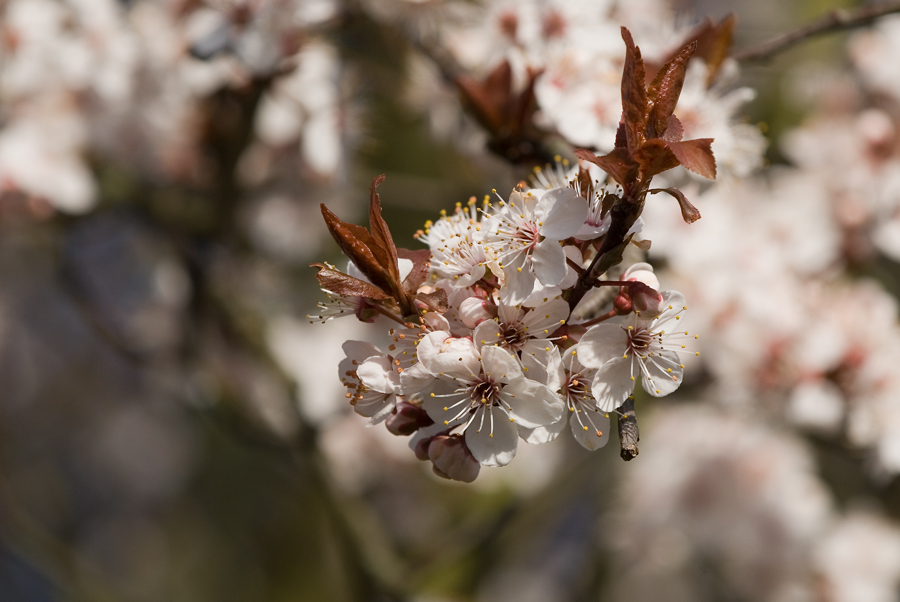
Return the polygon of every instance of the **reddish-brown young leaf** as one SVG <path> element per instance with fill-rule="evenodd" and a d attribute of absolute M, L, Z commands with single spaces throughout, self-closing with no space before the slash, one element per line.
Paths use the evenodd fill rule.
<path fill-rule="evenodd" d="M 608 174 L 618 183 L 624 187 L 635 179 L 639 165 L 632 158 L 628 151 L 623 148 L 616 148 L 608 154 L 603 156 L 598 156 L 592 152 L 585 149 L 578 149 L 574 151 L 575 155 L 579 158 L 592 163 L 598 166 Z"/>
<path fill-rule="evenodd" d="M 309 265 L 318 269 L 317 278 L 322 288 L 333 293 L 355 297 L 363 297 L 376 300 L 385 300 L 393 298 L 378 287 L 343 273 L 321 263 L 313 263 Z"/>
<path fill-rule="evenodd" d="M 437 289 L 430 293 L 418 293 L 415 298 L 426 305 L 431 310 L 443 313 L 449 310 L 449 303 L 446 291 L 443 289 Z"/>
<path fill-rule="evenodd" d="M 372 252 L 390 276 L 390 281 L 399 288 L 400 281 L 397 260 L 397 251 L 388 227 L 381 214 L 382 213 L 380 199 L 376 189 L 385 179 L 385 175 L 381 175 L 372 180 L 370 187 L 370 196 L 369 217 L 371 233 L 374 243 L 371 247 Z"/>
<path fill-rule="evenodd" d="M 583 163 L 579 162 L 578 181 L 579 190 L 582 197 L 589 201 L 593 191 L 593 184 L 589 170 Z"/>
<path fill-rule="evenodd" d="M 668 124 L 662 137 L 666 142 L 677 142 L 681 141 L 684 133 L 684 129 L 682 124 L 678 118 L 674 115 L 671 115 L 668 120 Z"/>
<path fill-rule="evenodd" d="M 406 292 L 414 295 L 418 289 L 426 280 L 430 266 L 431 251 L 427 249 L 411 250 L 399 248 L 397 252 L 399 258 L 406 259 L 412 261 L 413 267 L 403 282 L 403 287 Z"/>
<path fill-rule="evenodd" d="M 733 33 L 737 20 L 734 14 L 729 14 L 716 24 L 711 19 L 707 19 L 691 36 L 699 43 L 695 56 L 703 58 L 708 68 L 706 83 L 707 87 L 713 84 L 723 63 L 729 54 L 733 38 Z"/>
<path fill-rule="evenodd" d="M 627 138 L 625 128 L 625 124 L 624 120 L 620 120 L 617 130 L 616 135 L 614 146 L 616 148 L 627 148 Z"/>
<path fill-rule="evenodd" d="M 653 104 L 648 117 L 647 136 L 651 138 L 660 137 L 665 131 L 668 124 L 668 119 L 673 113 L 682 90 L 688 62 L 698 43 L 694 41 L 685 46 L 677 55 L 660 70 L 651 85 L 649 93 L 649 101 Z"/>
<path fill-rule="evenodd" d="M 392 290 L 389 272 L 377 259 L 370 246 L 365 244 L 355 233 L 359 231 L 360 227 L 352 224 L 347 224 L 341 220 L 322 203 L 321 210 L 327 226 L 334 239 L 342 251 L 375 286 L 386 291 Z"/>
<path fill-rule="evenodd" d="M 712 138 L 703 138 L 677 142 L 668 142 L 667 146 L 677 158 L 680 164 L 689 170 L 708 179 L 712 180 L 716 179 L 716 163 L 711 148 Z"/>
<path fill-rule="evenodd" d="M 478 121 L 491 133 L 496 133 L 503 129 L 512 101 L 512 71 L 508 62 L 504 61 L 493 70 L 484 81 L 480 81 L 468 76 L 461 76 L 456 78 L 456 82 L 464 101 L 470 105 Z"/>
<path fill-rule="evenodd" d="M 643 168 L 643 172 L 646 178 L 650 178 L 658 174 L 680 165 L 676 157 L 668 147 L 668 143 L 661 139 L 650 139 L 637 151 L 635 158 Z"/>
<path fill-rule="evenodd" d="M 698 220 L 701 216 L 699 210 L 689 202 L 681 191 L 676 188 L 667 188 L 663 189 L 652 189 L 648 192 L 652 194 L 656 194 L 660 192 L 666 192 L 678 201 L 684 221 L 689 224 Z"/>
<path fill-rule="evenodd" d="M 627 28 L 621 27 L 621 33 L 626 45 L 626 55 L 623 70 L 621 92 L 623 111 L 623 118 L 627 144 L 627 148 L 632 151 L 636 149 L 642 144 L 646 128 L 647 100 L 644 66 L 640 51 L 635 45 L 631 33 Z"/>

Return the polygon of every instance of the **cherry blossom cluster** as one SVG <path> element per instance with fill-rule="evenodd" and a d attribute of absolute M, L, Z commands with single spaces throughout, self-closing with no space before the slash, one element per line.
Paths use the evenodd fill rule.
<path fill-rule="evenodd" d="M 420 459 L 431 461 L 438 476 L 469 482 L 476 478 L 481 466 L 504 466 L 514 458 L 520 438 L 535 445 L 553 440 L 567 427 L 582 446 L 593 451 L 608 442 L 611 412 L 626 421 L 637 382 L 651 397 L 665 396 L 679 387 L 683 378 L 682 354 L 688 352 L 682 318 L 687 308 L 682 293 L 662 290 L 650 264 L 636 262 L 614 281 L 608 274 L 640 229 L 643 206 L 648 193 L 666 192 L 678 201 L 684 221 L 692 223 L 700 214 L 678 189 L 650 189 L 652 176 L 680 165 L 712 179 L 716 172 L 709 139 L 682 140 L 683 127 L 673 113 L 696 42 L 687 46 L 648 83 L 640 53 L 627 29 L 622 29 L 627 51 L 622 83 L 623 115 L 613 150 L 602 157 L 584 149 L 575 152 L 584 161 L 567 173 L 562 165 L 537 176 L 533 186 L 522 183 L 505 198 L 495 192 L 478 207 L 475 198 L 426 225 L 417 238 L 429 248 L 415 251 L 397 249 L 383 217 L 377 188 L 385 177 L 375 178 L 370 189 L 369 229 L 342 221 L 323 205 L 322 212 L 331 235 L 351 261 L 345 273 L 328 264 L 316 264 L 318 280 L 329 298 L 313 321 L 349 315 L 368 322 L 381 316 L 397 323 L 386 351 L 362 341 L 347 341 L 339 372 L 355 411 L 401 436 L 415 433 L 410 444 Z M 603 304 L 595 299 L 614 286 L 607 313 L 581 310 Z M 627 453 L 623 434 L 623 457 L 630 460 L 638 450 Z"/>

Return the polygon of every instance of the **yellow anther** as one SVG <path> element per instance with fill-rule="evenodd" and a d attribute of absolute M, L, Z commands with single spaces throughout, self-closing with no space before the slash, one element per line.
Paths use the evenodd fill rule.
<path fill-rule="evenodd" d="M 583 426 L 583 430 L 586 431 L 588 431 L 588 427 L 587 426 Z"/>

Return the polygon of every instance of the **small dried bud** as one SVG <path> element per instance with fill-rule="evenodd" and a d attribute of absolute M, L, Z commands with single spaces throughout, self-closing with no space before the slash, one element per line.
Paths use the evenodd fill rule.
<path fill-rule="evenodd" d="M 440 435 L 431 440 L 428 450 L 428 457 L 434 464 L 433 469 L 435 473 L 443 478 L 465 482 L 473 482 L 480 472 L 480 465 L 466 446 L 464 438 L 460 435 Z"/>
<path fill-rule="evenodd" d="M 473 329 L 480 323 L 493 317 L 491 313 L 486 308 L 486 302 L 482 299 L 478 297 L 469 297 L 460 304 L 459 317 L 467 327 Z"/>

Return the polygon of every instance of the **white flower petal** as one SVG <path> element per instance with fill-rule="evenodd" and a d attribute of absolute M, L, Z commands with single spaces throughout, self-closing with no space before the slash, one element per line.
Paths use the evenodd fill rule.
<path fill-rule="evenodd" d="M 382 393 L 395 393 L 399 388 L 399 374 L 392 368 L 390 360 L 385 356 L 376 356 L 366 359 L 357 369 L 357 374 L 360 381 L 369 389 Z"/>
<path fill-rule="evenodd" d="M 491 346 L 501 341 L 502 337 L 502 330 L 500 325 L 493 320 L 485 320 L 478 325 L 472 333 L 472 339 L 477 350 L 481 352 L 483 346 Z"/>
<path fill-rule="evenodd" d="M 599 368 L 609 361 L 623 356 L 628 348 L 628 334 L 619 324 L 602 323 L 591 327 L 581 338 L 578 345 L 578 358 L 582 365 L 589 368 Z"/>
<path fill-rule="evenodd" d="M 505 401 L 510 405 L 512 416 L 517 424 L 527 428 L 533 428 L 553 424 L 562 418 L 566 409 L 565 403 L 561 397 L 544 384 L 528 379 L 522 379 L 505 387 L 500 394 Z"/>
<path fill-rule="evenodd" d="M 643 387 L 649 394 L 655 397 L 660 397 L 670 394 L 679 387 L 683 379 L 683 372 L 678 355 L 673 351 L 665 350 L 652 356 L 648 356 L 643 361 L 649 376 L 642 375 L 641 379 Z"/>
<path fill-rule="evenodd" d="M 599 409 L 604 412 L 611 412 L 623 404 L 628 397 L 633 392 L 635 383 L 631 378 L 631 367 L 632 359 L 619 358 L 606 363 L 598 369 L 592 384 L 592 394 L 597 401 Z"/>
<path fill-rule="evenodd" d="M 503 409 L 494 407 L 490 409 L 481 409 L 465 432 L 466 443 L 473 456 L 483 465 L 494 467 L 503 466 L 509 463 L 515 456 L 517 447 L 518 433 L 516 425 L 510 421 L 508 414 Z"/>
<path fill-rule="evenodd" d="M 590 451 L 594 451 L 606 445 L 609 439 L 610 433 L 610 427 L 609 420 L 604 413 L 589 410 L 581 408 L 580 419 L 580 423 L 577 416 L 570 416 L 569 421 L 573 436 L 577 442 Z"/>
<path fill-rule="evenodd" d="M 568 302 L 558 297 L 549 300 L 549 301 L 538 306 L 534 310 L 530 311 L 522 318 L 522 322 L 528 329 L 531 335 L 537 337 L 545 337 L 560 327 L 564 321 L 568 319 L 569 315 L 569 307 Z"/>
<path fill-rule="evenodd" d="M 443 374 L 454 377 L 466 379 L 473 374 L 477 374 L 480 368 L 480 363 L 477 352 L 470 338 L 450 337 L 449 333 L 442 331 L 430 333 L 421 339 L 417 348 L 417 357 L 422 365 L 435 376 Z"/>
<path fill-rule="evenodd" d="M 508 266 L 503 269 L 504 277 L 504 281 L 501 287 L 499 295 L 501 302 L 508 305 L 518 305 L 524 302 L 530 296 L 534 289 L 535 285 L 535 275 L 527 266 L 520 271 L 514 267 Z"/>
<path fill-rule="evenodd" d="M 520 380 L 524 380 L 524 375 L 521 367 L 518 361 L 514 356 L 504 349 L 499 347 L 483 347 L 481 362 L 486 376 L 496 381 L 507 383 L 513 383 Z"/>
<path fill-rule="evenodd" d="M 565 278 L 567 271 L 567 267 L 565 253 L 557 241 L 548 238 L 543 240 L 537 244 L 531 256 L 533 269 L 536 277 L 543 285 L 557 285 Z"/>
<path fill-rule="evenodd" d="M 683 318 L 676 320 L 676 316 L 683 316 L 685 312 L 686 302 L 685 298 L 682 293 L 675 291 L 662 291 L 663 301 L 662 305 L 663 309 L 658 316 L 654 316 L 653 330 L 657 331 L 661 329 L 665 330 L 669 328 L 676 329 L 681 328 L 680 322 Z M 649 318 L 652 316 L 644 316 L 642 313 L 642 318 Z"/>
<path fill-rule="evenodd" d="M 538 427 L 531 429 L 519 426 L 519 436 L 528 443 L 533 445 L 547 443 L 556 439 L 565 428 L 566 424 L 566 416 L 564 415 L 562 419 L 557 422 L 550 425 Z"/>
<path fill-rule="evenodd" d="M 541 198 L 535 209 L 535 218 L 537 219 L 541 235 L 551 239 L 555 242 L 570 237 L 578 231 L 586 220 L 588 210 L 587 201 L 579 195 L 572 188 L 562 187 L 547 191 Z"/>

